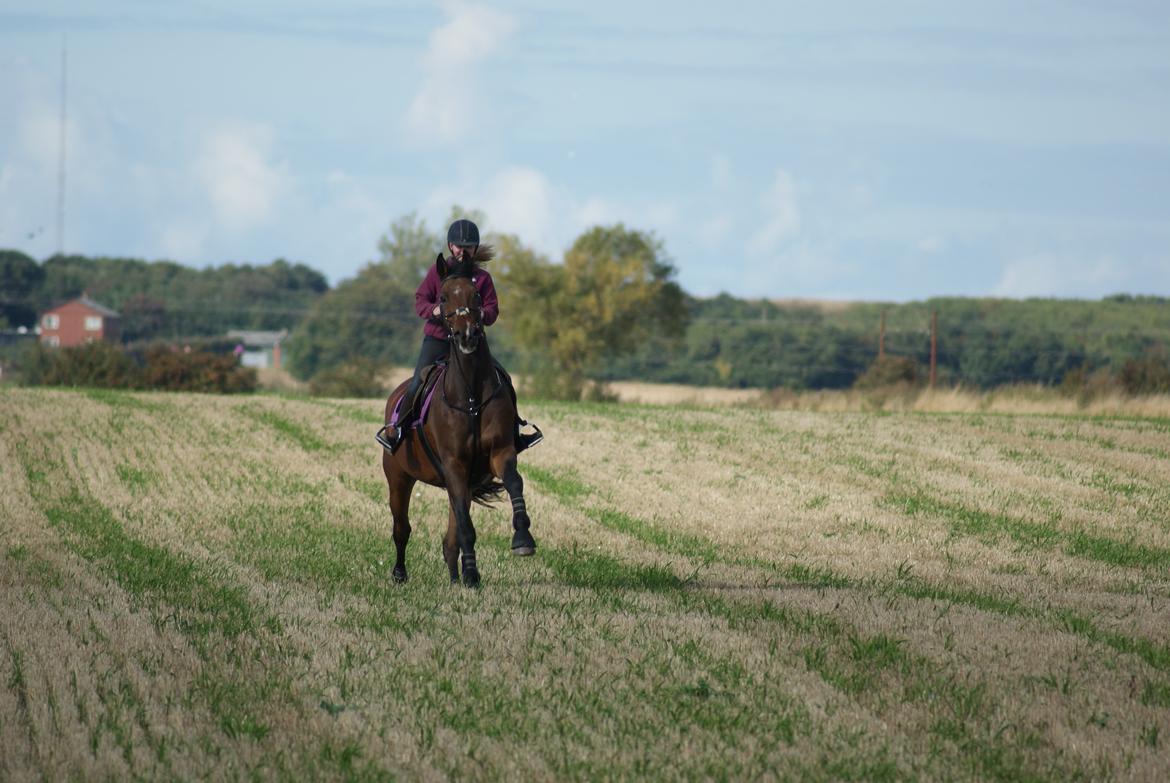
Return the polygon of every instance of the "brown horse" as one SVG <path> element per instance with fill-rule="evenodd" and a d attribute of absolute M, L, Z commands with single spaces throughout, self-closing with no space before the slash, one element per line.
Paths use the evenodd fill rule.
<path fill-rule="evenodd" d="M 470 503 L 496 499 L 505 489 L 512 500 L 514 533 L 511 550 L 518 555 L 534 555 L 535 544 L 529 532 L 530 523 L 523 497 L 523 482 L 517 468 L 514 401 L 504 375 L 497 371 L 485 338 L 479 295 L 470 277 L 473 268 L 468 265 L 447 265 L 441 257 L 436 263 L 442 280 L 440 306 L 451 346 L 448 363 L 423 426 L 404 432 L 402 444 L 392 453 L 383 451 L 383 468 L 388 484 L 397 559 L 391 577 L 399 583 L 407 580 L 405 553 L 411 530 L 407 513 L 415 481 L 446 488 L 449 500 L 449 521 L 442 547 L 452 584 L 459 580 L 458 557 L 461 552 L 463 585 L 477 587 L 480 579 L 475 556 L 476 533 L 470 515 Z M 384 421 L 389 422 L 399 398 L 406 392 L 406 381 L 388 397 Z"/>

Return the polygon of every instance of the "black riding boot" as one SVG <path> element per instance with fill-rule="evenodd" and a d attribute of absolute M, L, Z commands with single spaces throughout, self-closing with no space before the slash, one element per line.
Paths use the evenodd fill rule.
<path fill-rule="evenodd" d="M 393 454 L 401 444 L 414 421 L 414 405 L 409 405 L 406 410 L 401 412 L 401 416 L 396 425 L 385 424 L 376 434 L 375 438 L 389 453 Z"/>

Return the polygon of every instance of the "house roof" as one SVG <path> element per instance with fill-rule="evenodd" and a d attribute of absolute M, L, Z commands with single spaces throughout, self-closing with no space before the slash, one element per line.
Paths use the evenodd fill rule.
<path fill-rule="evenodd" d="M 56 311 L 67 305 L 75 302 L 103 316 L 117 318 L 121 317 L 119 313 L 108 307 L 91 299 L 85 295 L 81 295 L 83 296 L 71 299 L 45 311 L 47 313 L 51 313 Z"/>
<path fill-rule="evenodd" d="M 83 295 L 77 301 L 89 308 L 94 310 L 105 316 L 112 317 L 120 317 L 119 313 Z"/>
<path fill-rule="evenodd" d="M 267 348 L 277 345 L 288 335 L 288 331 L 286 329 L 277 331 L 230 330 L 226 333 L 229 338 L 238 340 L 246 346 Z"/>

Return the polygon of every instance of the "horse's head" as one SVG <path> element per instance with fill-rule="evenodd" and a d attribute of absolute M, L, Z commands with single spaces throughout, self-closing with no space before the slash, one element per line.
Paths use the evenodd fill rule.
<path fill-rule="evenodd" d="M 437 261 L 438 273 L 442 279 L 439 304 L 441 316 L 446 325 L 452 343 L 464 354 L 471 354 L 476 351 L 483 336 L 483 315 L 481 298 L 472 278 L 475 271 L 474 265 L 469 263 L 456 263 L 449 266 L 441 256 Z"/>

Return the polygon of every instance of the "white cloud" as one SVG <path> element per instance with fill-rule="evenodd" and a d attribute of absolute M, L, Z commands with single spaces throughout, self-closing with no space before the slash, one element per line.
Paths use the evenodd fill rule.
<path fill-rule="evenodd" d="M 411 102 L 406 115 L 408 127 L 423 139 L 451 142 L 463 137 L 469 117 L 482 118 L 485 104 L 477 77 L 477 68 L 505 44 L 516 24 L 510 16 L 485 6 L 460 3 L 448 3 L 444 5 L 447 21 L 432 32 L 424 59 L 425 70 L 420 89 Z"/>
<path fill-rule="evenodd" d="M 995 296 L 1019 298 L 1028 297 L 1082 297 L 1095 298 L 1106 294 L 1127 290 L 1133 286 L 1133 264 L 1126 265 L 1113 256 L 1103 255 L 1092 258 L 1077 257 L 1058 253 L 1034 253 L 1008 261 L 1002 269 L 999 280 L 990 293 Z"/>
<path fill-rule="evenodd" d="M 432 191 L 425 200 L 422 212 L 429 218 L 445 219 L 452 203 L 483 211 L 487 220 L 482 230 L 516 234 L 524 243 L 555 260 L 583 231 L 598 225 L 610 225 L 620 222 L 633 229 L 655 232 L 667 241 L 682 224 L 679 203 L 668 199 L 624 203 L 596 196 L 575 194 L 567 187 L 551 181 L 542 171 L 525 166 L 508 166 L 482 181 L 466 181 L 455 186 L 442 186 Z"/>
<path fill-rule="evenodd" d="M 177 222 L 164 226 L 157 238 L 157 246 L 163 258 L 190 260 L 201 259 L 204 255 L 204 248 L 208 233 L 208 229 L 206 225 L 189 222 Z"/>
<path fill-rule="evenodd" d="M 614 205 L 599 197 L 590 197 L 576 209 L 573 215 L 573 220 L 576 225 L 584 228 L 618 222 L 620 212 Z"/>
<path fill-rule="evenodd" d="M 556 232 L 553 189 L 548 180 L 542 173 L 530 168 L 514 167 L 500 172 L 489 182 L 483 202 L 497 230 L 516 234 L 535 246 L 547 252 L 560 243 Z"/>
<path fill-rule="evenodd" d="M 270 162 L 273 133 L 269 127 L 258 125 L 233 125 L 219 128 L 209 134 L 195 163 L 195 176 L 205 189 L 216 219 L 227 229 L 238 231 L 263 223 L 271 218 L 280 199 L 290 189 L 291 179 L 287 164 Z"/>
<path fill-rule="evenodd" d="M 749 240 L 749 250 L 755 254 L 774 254 L 777 250 L 777 244 L 796 235 L 800 231 L 801 217 L 797 200 L 795 183 L 791 175 L 783 170 L 778 170 L 772 185 L 762 196 L 761 202 L 764 212 L 764 221 L 761 227 Z"/>
<path fill-rule="evenodd" d="M 480 227 L 486 231 L 517 234 L 523 242 L 545 253 L 554 253 L 562 246 L 563 238 L 558 234 L 555 216 L 559 211 L 557 204 L 565 204 L 565 197 L 559 194 L 542 172 L 526 167 L 512 166 L 503 169 L 484 181 L 460 183 L 456 186 L 443 186 L 436 189 L 425 200 L 424 213 L 444 220 L 452 204 L 460 204 L 467 208 L 483 210 L 487 218 L 487 225 Z"/>

